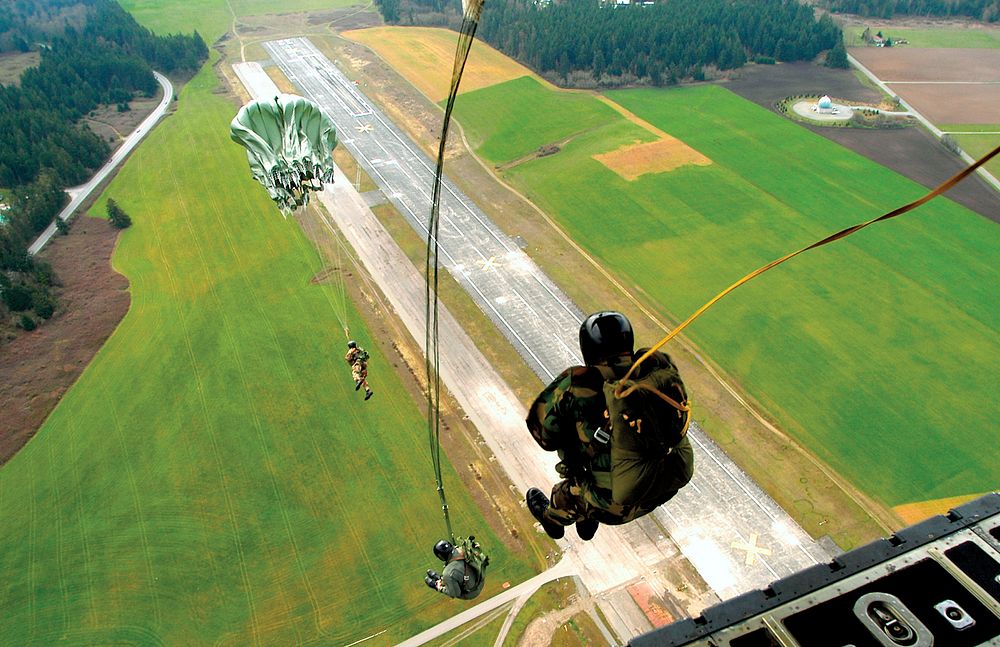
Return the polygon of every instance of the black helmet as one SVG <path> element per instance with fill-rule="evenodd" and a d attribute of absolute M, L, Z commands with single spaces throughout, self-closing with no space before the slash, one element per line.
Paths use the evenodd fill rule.
<path fill-rule="evenodd" d="M 356 341 L 352 340 L 351 340 L 347 342 L 347 347 L 351 349 L 358 347 Z"/>
<path fill-rule="evenodd" d="M 588 316 L 581 325 L 579 336 L 581 351 L 586 365 L 594 365 L 608 358 L 633 352 L 634 337 L 631 325 L 627 318 L 621 313 L 613 311 L 602 311 Z"/>
<path fill-rule="evenodd" d="M 450 557 L 455 547 L 447 540 L 440 540 L 434 545 L 433 551 L 435 556 L 442 561 L 447 561 Z"/>

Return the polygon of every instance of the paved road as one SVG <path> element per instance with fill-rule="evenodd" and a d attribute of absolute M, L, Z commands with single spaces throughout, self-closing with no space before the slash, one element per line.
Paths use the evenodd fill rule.
<path fill-rule="evenodd" d="M 151 130 L 165 112 L 173 96 L 173 87 L 168 78 L 154 71 L 155 77 L 163 89 L 163 98 L 154 111 L 130 134 L 126 138 L 112 155 L 111 159 L 85 184 L 66 190 L 71 199 L 68 205 L 59 213 L 58 218 L 65 222 L 93 191 L 128 155 Z M 47 243 L 57 230 L 54 220 L 27 249 L 30 254 L 37 254 Z"/>
<path fill-rule="evenodd" d="M 732 597 L 829 557 L 698 429 L 692 430 L 698 465 L 695 481 L 663 509 L 628 526 L 601 529 L 593 542 L 580 542 L 571 530 L 560 543 L 587 589 L 607 603 L 601 607 L 616 633 L 625 638 L 651 629 L 622 587 L 645 578 L 658 594 L 667 590 L 666 570 L 677 557 L 679 547 L 721 599 Z M 483 308 L 505 330 L 543 380 L 578 360 L 574 340 L 582 314 L 487 217 L 449 183 L 448 222 L 442 224 L 443 263 L 474 296 L 495 295 Z M 429 189 L 434 174 L 431 162 L 304 38 L 264 44 L 283 70 L 304 92 L 327 110 L 337 126 L 340 139 L 420 234 L 425 233 L 418 214 L 430 213 Z M 525 409 L 448 312 L 441 313 L 441 337 L 449 342 L 442 350 L 442 377 L 514 483 L 516 496 L 529 485 L 549 486 L 554 480 L 554 456 L 538 449 L 523 428 Z M 364 200 L 350 184 L 339 172 L 333 186 L 319 196 L 419 345 L 423 343 L 423 283 L 419 275 L 371 213 Z M 276 88 L 249 88 L 253 96 L 269 96 Z M 547 286 L 530 297 L 518 291 L 526 286 Z M 543 356 L 538 349 L 555 345 L 553 356 Z M 467 258 L 478 258 L 483 266 L 469 268 Z"/>

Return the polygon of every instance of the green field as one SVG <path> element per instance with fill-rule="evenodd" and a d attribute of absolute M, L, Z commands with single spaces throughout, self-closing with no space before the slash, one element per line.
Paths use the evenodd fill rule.
<path fill-rule="evenodd" d="M 988 153 L 1000 145 L 1000 124 L 992 125 L 975 124 L 971 125 L 962 124 L 942 125 L 941 130 L 949 132 L 962 149 L 971 156 L 976 159 Z M 1000 155 L 986 163 L 985 168 L 996 177 L 1000 178 Z"/>
<path fill-rule="evenodd" d="M 239 16 L 245 16 L 308 11 L 325 11 L 360 4 L 354 0 L 294 0 L 277 4 L 266 0 L 202 0 L 196 2 L 177 0 L 120 0 L 120 4 L 142 24 L 158 34 L 189 32 L 193 29 L 197 29 L 209 45 L 232 27 L 233 11 Z"/>
<path fill-rule="evenodd" d="M 900 47 L 925 48 L 1000 48 L 1000 30 L 991 30 L 952 28 L 914 29 L 906 28 L 897 28 L 890 26 L 880 26 L 872 24 L 870 27 L 873 34 L 881 30 L 884 35 L 895 40 L 904 39 L 910 42 Z M 860 35 L 863 29 L 855 29 L 845 36 L 850 40 L 848 46 L 862 46 Z"/>
<path fill-rule="evenodd" d="M 183 90 L 176 112 L 156 127 L 91 211 L 103 214 L 104 198 L 114 197 L 135 222 L 122 236 L 112 262 L 130 280 L 131 308 L 112 337 L 27 446 L 0 470 L 0 574 L 0 643 L 7 645 L 96 644 L 237 645 L 348 644 L 384 630 L 375 644 L 395 643 L 455 613 L 458 604 L 428 590 L 422 580 L 425 568 L 439 566 L 429 549 L 444 532 L 420 407 L 412 401 L 351 304 L 343 302 L 335 286 L 309 283 L 323 263 L 293 219 L 284 220 L 250 176 L 243 150 L 229 140 L 228 125 L 237 108 L 218 94 L 211 61 Z M 534 573 L 526 562 L 509 553 L 491 531 L 449 465 L 444 466 L 455 531 L 476 534 L 491 551 L 494 564 L 483 598 Z M 375 399 L 364 403 L 351 382 L 338 315 L 345 315 L 354 335 L 370 352 Z M 177 23 L 173 31 L 198 26 L 208 39 L 213 23 Z"/>
<path fill-rule="evenodd" d="M 1000 362 L 1000 273 L 995 262 L 1000 238 L 998 226 L 946 200 L 937 200 L 916 212 L 791 261 L 732 294 L 687 330 L 690 337 L 761 403 L 785 429 L 860 488 L 888 505 L 990 490 L 996 486 L 1000 453 L 994 440 L 999 409 L 995 366 Z M 629 283 L 637 285 L 665 312 L 680 320 L 750 270 L 848 225 L 871 218 L 923 194 L 919 186 L 716 86 L 611 92 L 613 100 L 714 160 L 710 167 L 688 167 L 627 182 L 591 157 L 640 137 L 639 129 L 617 118 L 572 140 L 560 153 L 514 166 L 504 176 L 561 223 L 586 249 Z M 463 95 L 456 113 L 469 134 L 532 123 L 538 110 L 531 97 L 500 85 Z M 493 163 L 507 162 L 484 153 Z"/>
<path fill-rule="evenodd" d="M 542 145 L 559 142 L 585 132 L 611 120 L 620 120 L 619 115 L 611 108 L 588 95 L 569 93 L 558 93 L 546 90 L 538 81 L 527 75 L 503 84 L 506 93 L 504 97 L 505 104 L 530 105 L 536 111 L 531 120 L 523 121 L 501 118 L 480 120 L 471 132 L 470 144 L 485 158 L 494 162 L 515 160 L 536 150 Z M 456 104 L 456 110 L 465 113 L 482 110 L 489 114 L 489 107 L 464 98 Z"/>

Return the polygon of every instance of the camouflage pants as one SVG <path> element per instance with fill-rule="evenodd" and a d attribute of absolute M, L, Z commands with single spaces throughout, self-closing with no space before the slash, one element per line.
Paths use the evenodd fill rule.
<path fill-rule="evenodd" d="M 593 482 L 568 479 L 556 483 L 553 487 L 550 499 L 550 506 L 544 513 L 549 520 L 564 526 L 570 525 L 582 519 L 591 519 L 607 525 L 622 525 L 647 514 L 668 501 L 692 479 L 694 469 L 692 448 L 688 440 L 684 439 L 662 465 L 660 476 L 663 485 L 655 499 L 646 500 L 627 506 L 613 501 L 611 490 L 596 486 Z"/>
<path fill-rule="evenodd" d="M 629 506 L 611 502 L 610 492 L 584 485 L 578 485 L 569 480 L 557 482 L 553 487 L 550 499 L 550 507 L 545 511 L 544 516 L 555 523 L 565 526 L 571 525 L 582 519 L 591 519 L 607 525 L 622 525 L 647 514 L 673 496 L 673 495 L 649 508 L 637 505 Z"/>
<path fill-rule="evenodd" d="M 368 374 L 366 362 L 357 362 L 351 365 L 352 377 L 356 383 L 360 381 L 366 390 L 369 390 L 370 388 L 366 379 Z"/>

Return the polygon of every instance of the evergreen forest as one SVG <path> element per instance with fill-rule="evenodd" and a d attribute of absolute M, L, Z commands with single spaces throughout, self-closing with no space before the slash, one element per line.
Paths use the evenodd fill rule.
<path fill-rule="evenodd" d="M 576 87 L 606 87 L 642 85 L 668 85 L 687 79 L 703 80 L 713 70 L 735 70 L 750 60 L 762 62 L 810 60 L 842 41 L 841 30 L 827 15 L 817 19 L 813 8 L 794 0 L 701 0 L 697 2 L 670 0 L 648 4 L 637 2 L 619 5 L 613 1 L 579 0 L 564 2 L 537 2 L 533 0 L 495 0 L 484 12 L 477 33 L 478 37 L 558 84 Z M 387 22 L 454 26 L 461 13 L 460 3 L 448 0 L 377 0 Z"/>
<path fill-rule="evenodd" d="M 1000 21 L 1000 0 L 824 0 L 824 6 L 835 12 L 850 13 L 868 17 L 889 18 L 896 16 L 910 16 L 967 17 L 988 22 Z"/>

